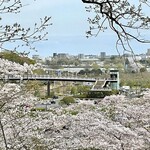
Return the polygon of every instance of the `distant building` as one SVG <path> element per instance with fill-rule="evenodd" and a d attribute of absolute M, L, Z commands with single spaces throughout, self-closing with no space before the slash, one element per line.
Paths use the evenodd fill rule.
<path fill-rule="evenodd" d="M 68 58 L 69 55 L 65 53 L 58 53 L 57 56 L 57 58 L 61 59 L 64 58 Z"/>
<path fill-rule="evenodd" d="M 84 54 L 78 54 L 78 59 L 84 59 Z"/>
<path fill-rule="evenodd" d="M 150 56 L 150 49 L 147 50 L 147 55 Z"/>
<path fill-rule="evenodd" d="M 106 52 L 101 52 L 100 54 L 100 58 L 104 59 L 105 57 L 106 59 Z"/>
<path fill-rule="evenodd" d="M 78 58 L 82 60 L 90 60 L 94 59 L 98 60 L 98 55 L 90 55 L 78 54 Z"/>
<path fill-rule="evenodd" d="M 57 57 L 57 53 L 53 53 L 53 58 Z"/>
<path fill-rule="evenodd" d="M 145 54 L 141 54 L 139 55 L 141 58 L 141 60 L 146 60 L 147 59 L 147 55 Z"/>
<path fill-rule="evenodd" d="M 99 57 L 96 55 L 85 55 L 84 58 L 87 59 L 97 59 Z"/>

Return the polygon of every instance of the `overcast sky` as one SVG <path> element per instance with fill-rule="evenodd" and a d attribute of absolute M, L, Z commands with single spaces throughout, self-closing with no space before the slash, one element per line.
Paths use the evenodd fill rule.
<path fill-rule="evenodd" d="M 111 32 L 100 33 L 98 37 L 92 37 L 87 39 L 85 33 L 89 28 L 88 24 L 87 19 L 90 14 L 86 12 L 85 7 L 86 5 L 81 2 L 81 0 L 35 0 L 37 1 L 31 0 L 23 0 L 24 5 L 25 4 L 30 4 L 23 8 L 20 14 L 12 18 L 12 17 L 8 18 L 8 20 L 21 22 L 24 26 L 31 26 L 36 22 L 40 21 L 39 18 L 43 18 L 45 16 L 52 16 L 52 20 L 50 21 L 54 24 L 48 28 L 49 35 L 48 36 L 49 41 L 37 43 L 36 46 L 37 50 L 38 48 L 38 53 L 32 52 L 32 54 L 38 54 L 45 57 L 53 54 L 54 53 L 66 53 L 73 54 L 73 55 L 81 53 L 88 54 L 99 54 L 104 51 L 108 54 L 117 54 L 117 52 L 115 48 L 115 35 Z M 138 44 L 134 45 L 134 51 L 137 53 L 145 53 L 150 46 L 150 44 L 144 45 L 136 45 Z"/>

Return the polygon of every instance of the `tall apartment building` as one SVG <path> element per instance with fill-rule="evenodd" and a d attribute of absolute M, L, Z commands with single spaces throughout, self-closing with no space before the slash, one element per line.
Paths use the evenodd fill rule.
<path fill-rule="evenodd" d="M 101 52 L 100 54 L 100 58 L 106 58 L 106 52 Z"/>
<path fill-rule="evenodd" d="M 84 59 L 84 54 L 78 54 L 78 58 L 80 59 Z"/>
<path fill-rule="evenodd" d="M 150 49 L 147 50 L 147 55 L 150 56 Z"/>

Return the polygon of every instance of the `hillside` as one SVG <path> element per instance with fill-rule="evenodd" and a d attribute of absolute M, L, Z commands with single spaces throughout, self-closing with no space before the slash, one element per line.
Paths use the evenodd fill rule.
<path fill-rule="evenodd" d="M 31 64 L 35 64 L 35 61 L 27 57 L 23 56 L 20 55 L 14 52 L 10 51 L 3 51 L 5 52 L 0 52 L 0 58 L 5 59 L 9 61 L 10 61 L 21 64 L 22 65 L 25 63 L 29 65 Z"/>
<path fill-rule="evenodd" d="M 150 90 L 148 89 L 142 93 L 144 96 L 140 98 L 133 98 L 131 99 L 122 95 L 116 95 L 108 96 L 102 99 L 93 100 L 82 100 L 78 99 L 74 104 L 63 106 L 59 105 L 55 107 L 50 106 L 50 110 L 35 109 L 36 104 L 45 102 L 32 95 L 22 84 L 2 83 L 4 84 L 0 84 L 0 149 L 22 150 L 26 149 L 37 150 L 47 150 L 51 149 L 58 150 L 107 150 L 131 150 L 129 149 L 138 150 L 150 150 L 150 144 Z M 20 75 L 32 70 L 36 68 L 36 66 L 26 64 L 22 65 L 17 63 L 2 59 L 0 59 L 0 65 L 1 75 L 9 74 Z"/>
<path fill-rule="evenodd" d="M 131 149 L 142 149 L 148 150 L 150 147 L 149 142 L 150 144 L 150 115 L 150 102 L 149 104 L 150 96 L 150 91 L 146 91 L 143 98 L 136 98 L 130 99 L 125 97 L 121 95 L 113 95 L 100 100 L 99 99 L 97 104 L 94 104 L 94 101 L 82 100 L 78 100 L 78 103 L 72 104 L 65 107 L 61 107 L 53 108 L 47 111 L 34 111 L 33 109 L 35 104 L 39 102 L 36 98 L 31 95 L 27 93 L 23 94 L 21 88 L 14 84 L 7 84 L 0 90 L 1 96 L 1 101 L 7 94 L 7 103 L 2 107 L 1 111 L 3 115 L 1 116 L 6 138 L 9 143 L 10 149 L 20 149 L 25 146 L 28 149 L 42 149 L 49 150 L 47 149 L 68 150 L 68 149 L 75 150 L 87 150 L 91 149 L 104 150 L 111 150 L 122 149 L 126 150 Z M 4 149 L 4 143 L 1 137 L 0 140 L 0 148 Z"/>

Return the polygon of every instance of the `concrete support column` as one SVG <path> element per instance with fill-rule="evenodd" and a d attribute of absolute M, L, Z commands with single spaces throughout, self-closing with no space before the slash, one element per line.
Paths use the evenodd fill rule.
<path fill-rule="evenodd" d="M 47 84 L 47 95 L 49 98 L 50 94 L 50 81 L 48 81 Z"/>

